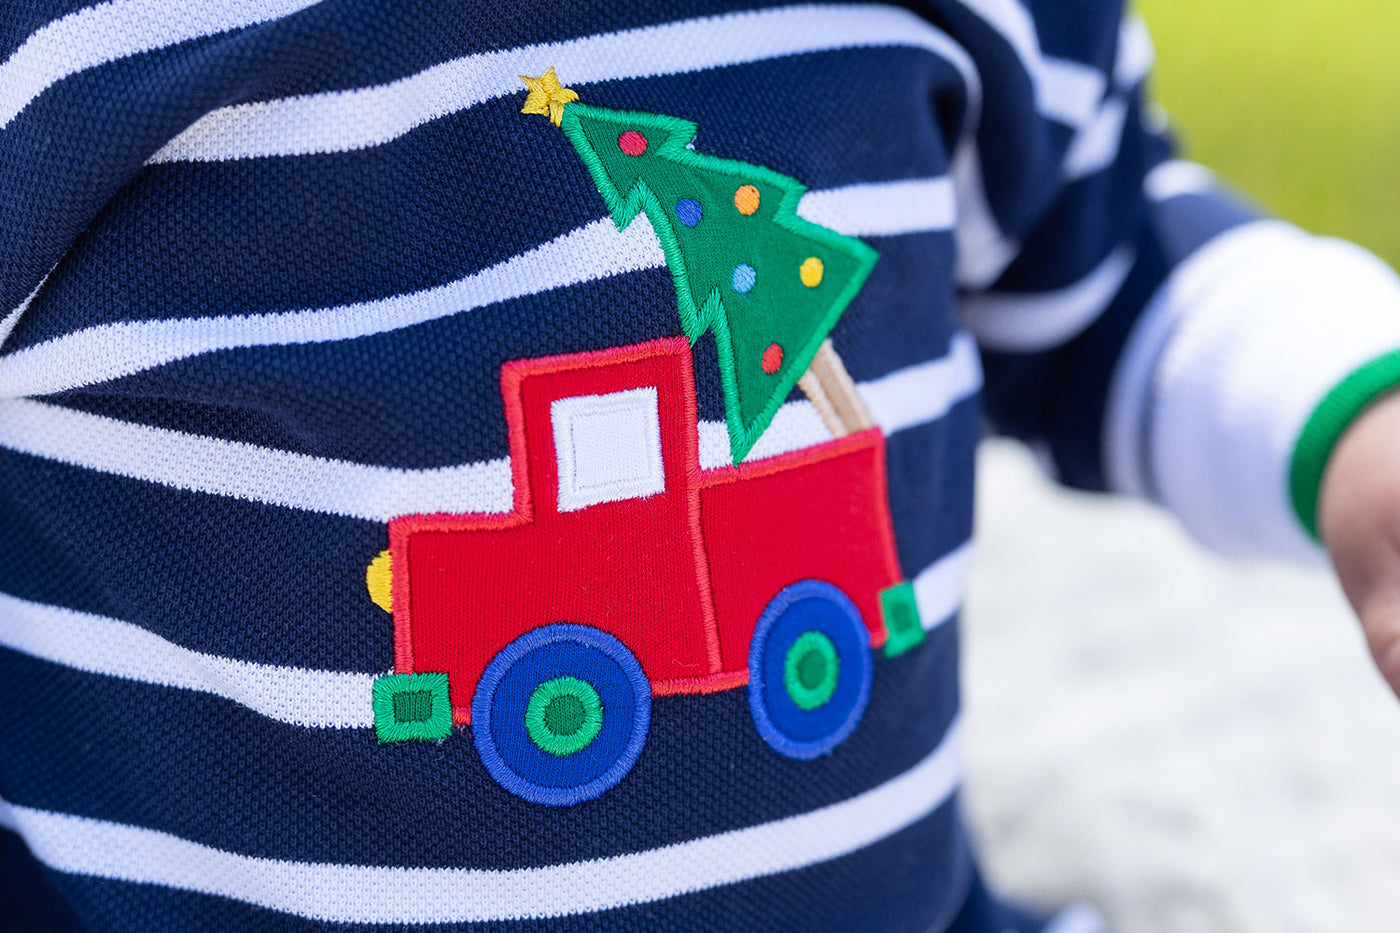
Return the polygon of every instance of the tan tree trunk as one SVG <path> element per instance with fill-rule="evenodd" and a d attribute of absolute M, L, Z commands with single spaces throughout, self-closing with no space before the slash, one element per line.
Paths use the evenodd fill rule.
<path fill-rule="evenodd" d="M 798 381 L 798 385 L 814 405 L 832 434 L 837 438 L 873 427 L 873 421 L 840 357 L 835 350 L 831 340 L 827 339 L 822 344 L 807 371 Z"/>

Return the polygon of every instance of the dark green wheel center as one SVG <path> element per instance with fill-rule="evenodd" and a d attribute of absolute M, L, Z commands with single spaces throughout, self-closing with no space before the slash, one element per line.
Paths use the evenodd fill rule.
<path fill-rule="evenodd" d="M 600 695 L 589 683 L 575 677 L 563 676 L 544 681 L 531 694 L 524 714 L 527 733 L 536 746 L 547 753 L 561 758 L 587 748 L 601 732 L 603 721 L 603 709 Z"/>
<path fill-rule="evenodd" d="M 428 691 L 406 691 L 394 694 L 392 698 L 394 713 L 394 720 L 399 723 L 420 723 L 428 721 L 432 717 L 433 709 L 433 694 Z"/>
<path fill-rule="evenodd" d="M 584 704 L 578 697 L 571 694 L 564 694 L 550 700 L 543 713 L 545 727 L 557 736 L 571 736 L 577 733 L 585 724 L 586 712 Z"/>
<path fill-rule="evenodd" d="M 835 692 L 840 674 L 840 660 L 834 645 L 826 635 L 818 631 L 810 630 L 800 635 L 793 643 L 786 654 L 784 668 L 784 684 L 790 700 L 801 709 L 808 711 L 815 710 L 829 701 Z"/>

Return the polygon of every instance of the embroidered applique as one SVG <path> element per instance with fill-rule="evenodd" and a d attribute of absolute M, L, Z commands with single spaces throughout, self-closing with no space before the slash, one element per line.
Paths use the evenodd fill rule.
<path fill-rule="evenodd" d="M 384 611 L 392 613 L 392 563 L 389 551 L 381 551 L 366 568 L 366 587 L 372 601 Z"/>
<path fill-rule="evenodd" d="M 521 79 L 526 85 L 529 92 L 521 113 L 546 115 L 554 125 L 560 126 L 565 104 L 578 100 L 578 96 L 573 90 L 561 86 L 554 69 L 551 65 L 544 74 L 537 78 L 521 75 Z"/>
<path fill-rule="evenodd" d="M 557 807 L 593 799 L 622 779 L 635 763 L 644 745 L 650 720 L 651 686 L 635 655 L 617 638 L 595 627 L 561 623 L 538 628 L 515 639 L 495 656 L 483 672 L 472 702 L 473 737 L 480 757 L 489 772 L 505 789 L 531 802 Z"/>
<path fill-rule="evenodd" d="M 893 658 L 923 643 L 926 635 L 919 615 L 913 584 L 902 582 L 881 591 L 880 595 L 882 615 L 888 635 L 884 650 L 887 657 Z"/>
<path fill-rule="evenodd" d="M 874 649 L 898 655 L 924 638 L 913 593 L 898 568 L 886 486 L 885 444 L 827 336 L 877 259 L 870 247 L 796 217 L 802 185 L 778 172 L 689 150 L 696 125 L 671 117 L 604 110 L 579 104 L 551 71 L 528 82 L 526 109 L 561 125 L 622 228 L 644 211 L 661 241 L 675 282 L 683 335 L 614 349 L 507 362 L 500 371 L 514 496 L 510 513 L 410 515 L 389 522 L 390 548 L 371 563 L 365 577 L 372 599 L 393 614 L 395 674 L 375 684 L 376 725 L 381 741 L 441 737 L 453 723 L 469 726 L 481 764 L 504 790 L 539 805 L 566 806 L 596 798 L 623 779 L 644 754 L 654 696 L 713 693 L 746 686 L 755 729 L 776 753 L 799 760 L 829 754 L 858 727 L 871 693 Z M 709 329 L 719 350 L 733 465 L 701 470 L 691 343 Z M 836 439 L 751 462 L 743 460 L 795 384 L 810 397 Z M 450 708 L 448 725 L 425 722 Z"/>
<path fill-rule="evenodd" d="M 810 759 L 831 751 L 855 729 L 870 697 L 872 666 L 866 627 L 857 608 L 843 590 L 825 581 L 803 580 L 785 587 L 767 606 L 758 621 L 750 648 L 750 710 L 759 732 L 773 748 L 791 758 Z"/>
<path fill-rule="evenodd" d="M 442 673 L 397 673 L 376 678 L 372 688 L 372 702 L 377 740 L 382 744 L 410 741 L 436 741 L 449 737 L 453 719 L 449 696 L 447 675 Z"/>
<path fill-rule="evenodd" d="M 523 112 L 546 113 L 560 126 L 589 171 L 619 230 L 644 211 L 660 242 L 675 284 L 682 330 L 693 341 L 708 329 L 715 337 L 733 461 L 740 464 L 795 386 L 813 385 L 830 403 L 818 406 L 839 435 L 868 426 L 845 421 L 846 409 L 863 409 L 858 397 L 845 383 L 821 384 L 827 369 L 812 366 L 819 353 L 834 354 L 826 336 L 859 291 L 879 256 L 869 245 L 798 217 L 796 207 L 806 187 L 791 177 L 757 165 L 701 153 L 691 147 L 698 125 L 678 117 L 600 108 L 577 102 L 577 94 L 559 87 L 552 68 L 539 78 L 523 78 L 530 90 Z"/>
<path fill-rule="evenodd" d="M 439 671 L 453 722 L 470 725 L 481 762 L 503 788 L 527 800 L 553 807 L 597 797 L 625 777 L 644 750 L 653 695 L 719 692 L 748 684 L 752 716 L 760 734 L 779 754 L 803 760 L 830 752 L 857 727 L 870 692 L 873 648 L 911 646 L 922 633 L 909 586 L 901 582 L 888 507 L 883 436 L 875 428 L 739 466 L 700 469 L 692 352 L 684 336 L 621 348 L 506 363 L 501 375 L 515 502 L 509 514 L 406 515 L 389 523 L 389 557 L 377 557 L 366 576 L 372 587 L 387 584 L 395 631 L 395 677 Z M 422 738 L 404 706 L 394 716 L 376 692 L 376 721 L 382 737 Z"/>

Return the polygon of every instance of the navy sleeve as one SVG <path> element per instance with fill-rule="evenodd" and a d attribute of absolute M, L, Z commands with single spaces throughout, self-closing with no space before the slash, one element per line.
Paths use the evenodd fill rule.
<path fill-rule="evenodd" d="M 1121 4 L 1041 2 L 1022 6 L 990 0 L 968 0 L 938 5 L 979 67 L 984 99 L 977 137 L 984 191 L 970 195 L 985 198 L 987 221 L 977 236 L 964 236 L 960 279 L 963 321 L 979 339 L 986 379 L 986 408 L 993 430 L 1028 441 L 1064 483 L 1096 491 L 1110 487 L 1104 452 L 1104 426 L 1115 369 L 1136 324 L 1173 268 L 1218 234 L 1255 218 L 1252 209 L 1215 187 L 1203 169 L 1173 159 L 1173 144 L 1145 96 L 1152 55 L 1151 41 L 1141 20 L 1125 17 Z"/>

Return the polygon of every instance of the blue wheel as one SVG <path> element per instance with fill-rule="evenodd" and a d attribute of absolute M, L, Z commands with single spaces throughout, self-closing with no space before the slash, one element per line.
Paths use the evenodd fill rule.
<path fill-rule="evenodd" d="M 484 766 L 503 788 L 531 802 L 552 806 L 565 806 L 592 799 L 616 785 L 634 765 L 645 743 L 651 709 L 651 686 L 634 655 L 615 637 L 589 626 L 561 623 L 534 630 L 515 640 L 493 658 L 477 685 L 472 704 L 472 737 Z"/>
<path fill-rule="evenodd" d="M 872 664 L 868 633 L 857 608 L 839 588 L 823 581 L 803 580 L 785 587 L 770 602 L 758 620 L 749 653 L 749 702 L 758 732 L 775 751 L 794 759 L 811 759 L 831 751 L 856 728 L 868 702 L 872 678 Z"/>

